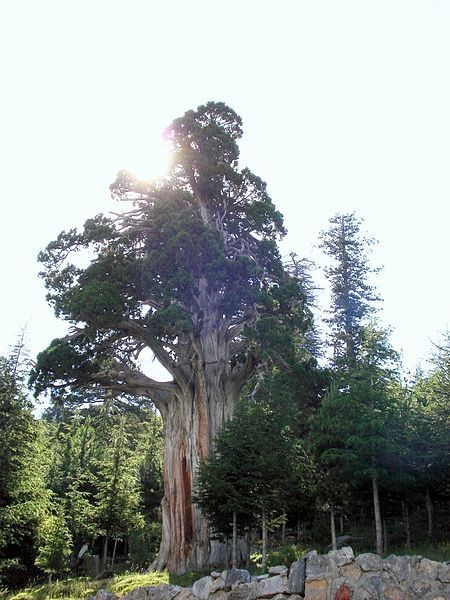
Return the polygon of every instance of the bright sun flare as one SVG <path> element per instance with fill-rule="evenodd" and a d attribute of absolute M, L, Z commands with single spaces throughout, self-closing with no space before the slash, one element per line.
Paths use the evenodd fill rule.
<path fill-rule="evenodd" d="M 145 143 L 139 144 L 133 151 L 133 155 L 127 162 L 125 168 L 131 173 L 139 179 L 147 181 L 157 179 L 163 176 L 167 173 L 169 164 L 169 145 L 164 140 L 151 140 L 151 143 L 145 139 Z"/>

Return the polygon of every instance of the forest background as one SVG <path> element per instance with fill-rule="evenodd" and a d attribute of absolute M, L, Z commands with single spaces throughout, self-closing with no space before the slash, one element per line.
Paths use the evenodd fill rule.
<path fill-rule="evenodd" d="M 127 167 L 140 178 L 159 174 L 166 168 L 168 147 L 160 138 L 161 128 L 177 114 L 212 97 L 227 100 L 243 114 L 246 130 L 240 159 L 266 178 L 277 207 L 285 215 L 288 234 L 280 247 L 286 265 L 292 251 L 323 266 L 331 266 L 318 246 L 318 235 L 335 212 L 364 217 L 368 231 L 382 242 L 372 247 L 371 265 L 385 265 L 382 273 L 369 281 L 379 289 L 385 308 L 379 315 L 380 331 L 392 327 L 391 344 L 401 352 L 404 366 L 394 378 L 404 400 L 423 396 L 412 422 L 402 417 L 412 410 L 402 409 L 400 425 L 407 423 L 416 445 L 427 445 L 429 437 L 416 438 L 448 419 L 442 408 L 442 392 L 445 388 L 448 315 L 448 229 L 450 89 L 447 76 L 450 53 L 450 8 L 444 1 L 369 0 L 229 3 L 227 10 L 202 0 L 187 4 L 177 0 L 149 4 L 140 0 L 73 2 L 19 0 L 1 7 L 2 75 L 0 161 L 3 185 L 0 262 L 2 275 L 2 341 L 5 413 L 5 444 L 24 449 L 23 454 L 5 454 L 4 504 L 7 508 L 0 545 L 10 549 L 1 557 L 10 581 L 23 580 L 36 568 L 34 562 L 41 547 L 40 569 L 51 569 L 51 535 L 62 530 L 59 558 L 74 550 L 75 525 L 68 526 L 65 491 L 73 488 L 69 465 L 61 457 L 78 427 L 95 424 L 95 456 L 86 476 L 91 483 L 73 495 L 84 499 L 90 536 L 99 535 L 92 550 L 101 554 L 107 537 L 107 555 L 128 553 L 129 534 L 105 535 L 105 499 L 99 481 L 115 470 L 102 450 L 106 443 L 133 451 L 137 440 L 124 442 L 129 430 L 128 418 L 110 397 L 105 410 L 73 415 L 51 408 L 36 422 L 19 389 L 28 376 L 24 349 L 9 351 L 26 322 L 31 359 L 66 329 L 44 302 L 45 290 L 37 275 L 36 255 L 61 229 L 81 224 L 87 216 L 112 210 L 107 188 L 119 168 Z M 414 507 L 419 509 L 416 536 L 426 538 L 432 516 L 442 519 L 436 539 L 448 529 L 440 501 L 445 474 L 438 487 L 415 487 Z M 390 495 L 387 475 L 396 469 L 389 463 L 379 473 L 388 540 L 406 539 L 408 506 Z M 367 511 L 373 505 L 374 467 L 365 473 L 335 444 L 326 468 L 340 481 L 349 477 L 335 469 L 337 454 L 365 491 Z M 331 536 L 331 508 L 340 529 L 340 499 L 323 499 L 315 490 L 313 530 L 322 522 L 323 531 L 317 544 Z M 320 267 L 313 276 L 319 287 L 317 316 L 332 306 L 327 278 Z M 331 404 L 325 416 L 333 414 L 333 399 L 346 389 L 320 384 L 317 397 Z M 14 546 L 15 536 L 29 546 L 28 566 L 21 565 Z M 420 467 L 425 473 L 437 464 L 427 448 L 414 451 L 428 462 Z M 135 408 L 138 423 L 153 419 L 148 406 Z M 333 352 L 323 352 L 318 363 L 325 376 Z M 153 481 L 147 490 L 157 506 L 162 489 Z M 365 417 L 361 407 L 347 397 L 354 419 Z M 49 517 L 55 518 L 62 504 L 59 526 L 38 527 Z M 317 436 L 309 445 L 311 451 L 325 442 L 317 424 Z M 106 435 L 99 438 L 99 419 L 109 417 Z M 382 415 L 384 392 L 372 402 Z M 310 420 L 299 427 L 302 435 L 313 430 Z M 409 449 L 403 456 L 410 472 L 413 455 Z M 138 478 L 136 501 L 142 502 L 142 481 Z M 21 479 L 20 472 L 34 473 L 37 479 Z M 284 431 L 300 430 L 292 423 L 283 423 Z M 49 427 L 66 418 L 72 425 Z M 285 390 L 283 397 L 291 402 L 295 394 Z M 135 466 L 146 453 L 143 442 Z M 155 370 L 160 381 L 166 378 L 164 370 Z M 158 480 L 157 460 L 150 470 Z M 17 427 L 25 432 L 14 441 Z M 397 398 L 390 383 L 389 398 Z M 403 532 L 393 535 L 393 525 Z"/>
<path fill-rule="evenodd" d="M 23 582 L 42 570 L 50 576 L 80 569 L 78 553 L 86 544 L 99 559 L 96 570 L 112 570 L 119 561 L 145 567 L 157 552 L 161 527 L 159 507 L 162 496 L 162 422 L 146 395 L 145 386 L 155 386 L 157 402 L 168 387 L 132 370 L 135 363 L 121 345 L 131 326 L 120 315 L 125 304 L 161 344 L 174 349 L 191 331 L 180 298 L 204 294 L 195 282 L 207 277 L 223 290 L 222 311 L 244 311 L 233 326 L 225 320 L 227 331 L 237 329 L 239 350 L 235 350 L 231 376 L 243 389 L 234 418 L 217 431 L 212 452 L 203 455 L 193 500 L 210 522 L 214 538 L 233 538 L 231 562 L 237 564 L 237 533 L 258 540 L 254 532 L 261 527 L 262 566 L 267 566 L 269 529 L 273 541 L 285 545 L 287 532 L 294 533 L 297 543 L 337 547 L 336 518 L 342 533 L 381 554 L 393 543 L 410 548 L 414 537 L 445 545 L 448 535 L 450 338 L 446 333 L 432 355 L 432 369 L 405 380 L 387 331 L 377 321 L 378 292 L 370 280 L 378 270 L 369 264 L 373 239 L 364 235 L 361 220 L 353 214 L 336 214 L 319 236 L 321 248 L 330 261 L 325 273 L 331 289 L 331 304 L 323 320 L 328 328 L 324 337 L 314 320 L 316 292 L 311 262 L 292 255 L 277 276 L 277 247 L 270 244 L 274 222 L 282 235 L 281 217 L 266 194 L 265 185 L 245 169 L 237 175 L 234 137 L 240 138 L 239 117 L 223 104 L 209 103 L 173 122 L 169 132 L 175 144 L 174 179 L 157 185 L 136 181 L 123 171 L 111 187 L 113 194 L 134 202 L 135 208 L 120 217 L 125 233 L 101 215 L 86 222 L 83 233 L 64 232 L 38 257 L 45 266 L 43 273 L 56 313 L 76 322 L 85 321 L 91 330 L 75 326 L 67 338 L 54 340 L 30 371 L 36 393 L 51 389 L 51 404 L 37 420 L 23 388 L 29 367 L 23 336 L 2 363 L 2 462 L 1 553 L 3 578 L 9 585 Z M 194 166 L 198 171 L 197 185 L 211 194 L 211 202 L 226 202 L 228 215 L 222 226 L 233 253 L 223 260 L 206 216 L 204 229 L 187 213 L 190 200 L 186 190 L 170 187 Z M 148 314 L 140 316 L 127 289 L 138 289 L 153 277 L 162 301 L 152 300 Z M 63 265 L 71 249 L 77 249 L 93 242 L 99 257 L 85 268 Z M 135 272 L 128 248 L 141 255 L 139 237 L 155 224 L 156 228 L 143 249 L 142 282 L 127 278 Z M 249 237 L 242 254 L 235 254 L 236 243 L 245 243 L 248 227 L 261 228 L 262 239 Z M 239 195 L 222 195 L 229 182 L 238 182 Z M 263 261 L 275 261 L 261 281 Z M 182 219 L 174 219 L 174 202 L 179 202 Z M 248 288 L 236 290 L 242 272 Z M 166 288 L 175 300 L 162 305 Z M 198 241 L 185 233 L 196 231 Z"/>

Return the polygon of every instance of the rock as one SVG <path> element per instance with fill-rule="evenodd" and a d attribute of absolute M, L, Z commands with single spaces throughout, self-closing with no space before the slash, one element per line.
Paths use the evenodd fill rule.
<path fill-rule="evenodd" d="M 100 590 L 99 590 L 94 598 L 96 599 L 94 600 L 115 600 L 116 598 L 115 594 L 112 593 L 102 589 Z"/>
<path fill-rule="evenodd" d="M 323 579 L 326 577 L 338 576 L 338 570 L 336 564 L 332 558 L 328 555 L 322 556 L 318 555 L 314 550 L 310 554 L 306 562 L 306 581 L 310 581 Z"/>
<path fill-rule="evenodd" d="M 211 592 L 211 589 L 215 581 L 211 576 L 207 576 L 198 580 L 193 584 L 192 588 L 192 592 L 195 597 L 199 600 L 207 600 Z"/>
<path fill-rule="evenodd" d="M 413 596 L 411 595 L 409 591 L 403 590 L 396 586 L 392 585 L 384 586 L 384 596 L 385 600 L 414 600 Z"/>
<path fill-rule="evenodd" d="M 379 595 L 370 590 L 369 590 L 365 588 L 359 587 L 357 588 L 356 588 L 354 593 L 352 597 L 352 600 L 377 600 L 379 599 Z"/>
<path fill-rule="evenodd" d="M 125 600 L 146 600 L 150 598 L 149 594 L 152 589 L 152 588 L 148 586 L 143 586 L 145 587 L 139 587 L 134 589 L 127 593 L 124 597 Z"/>
<path fill-rule="evenodd" d="M 343 584 L 337 591 L 334 597 L 334 600 L 351 600 L 351 595 L 350 588 L 345 584 Z"/>
<path fill-rule="evenodd" d="M 222 572 L 221 577 L 224 582 L 224 589 L 231 589 L 232 586 L 238 583 L 248 583 L 252 580 L 250 574 L 247 570 L 241 569 L 230 569 Z"/>
<path fill-rule="evenodd" d="M 306 583 L 305 596 L 305 600 L 327 600 L 327 581 L 322 579 L 323 580 L 314 580 Z"/>
<path fill-rule="evenodd" d="M 148 598 L 148 600 L 173 600 L 176 596 L 178 597 L 183 588 L 179 586 L 174 585 L 170 584 L 159 584 L 161 585 L 144 588 L 141 589 L 147 589 L 147 595 L 142 598 Z"/>
<path fill-rule="evenodd" d="M 276 576 L 267 578 L 258 583 L 259 589 L 260 597 L 266 598 L 270 598 L 279 594 L 288 593 L 288 581 L 286 577 L 278 575 Z"/>
<path fill-rule="evenodd" d="M 288 569 L 286 566 L 281 565 L 277 566 L 269 567 L 268 572 L 269 576 L 280 575 L 287 575 Z"/>
<path fill-rule="evenodd" d="M 219 578 L 221 577 L 221 573 L 216 571 L 212 571 L 214 572 L 211 572 L 210 576 L 215 579 Z"/>
<path fill-rule="evenodd" d="M 273 600 L 287 600 L 289 597 L 289 600 L 291 600 L 291 596 L 290 596 L 286 594 L 278 594 L 271 599 Z"/>
<path fill-rule="evenodd" d="M 417 566 L 417 573 L 423 577 L 426 578 L 436 579 L 439 566 L 439 563 L 425 558 L 421 558 L 419 563 Z"/>
<path fill-rule="evenodd" d="M 362 572 L 358 564 L 354 563 L 350 563 L 341 567 L 340 572 L 345 578 L 350 580 L 356 582 L 361 578 Z"/>
<path fill-rule="evenodd" d="M 230 592 L 226 592 L 228 595 L 227 600 L 255 600 L 260 597 L 261 593 L 260 588 L 260 584 L 256 582 L 249 582 L 251 583 L 239 584 L 235 584 Z"/>
<path fill-rule="evenodd" d="M 449 583 L 450 581 L 450 564 L 447 563 L 439 564 L 437 577 L 441 582 L 445 583 Z"/>
<path fill-rule="evenodd" d="M 213 594 L 218 591 L 221 590 L 225 589 L 225 582 L 221 575 L 220 577 L 213 579 L 213 583 L 210 590 L 210 594 Z"/>
<path fill-rule="evenodd" d="M 290 594 L 299 594 L 304 595 L 305 591 L 306 567 L 306 559 L 301 559 L 291 564 L 288 581 L 288 586 Z"/>
<path fill-rule="evenodd" d="M 185 588 L 181 587 L 179 593 L 175 596 L 176 600 L 195 600 L 195 598 L 192 592 L 192 588 Z"/>
<path fill-rule="evenodd" d="M 356 557 L 356 561 L 363 571 L 380 571 L 382 568 L 382 560 L 380 556 L 375 554 L 369 553 L 364 553 L 366 554 L 361 554 Z"/>
<path fill-rule="evenodd" d="M 363 574 L 361 578 L 357 581 L 357 590 L 361 590 L 361 597 L 365 598 L 364 594 L 365 592 L 368 598 L 377 598 L 381 597 L 381 587 L 382 581 L 380 572 L 376 573 L 369 573 Z"/>
<path fill-rule="evenodd" d="M 426 582 L 419 581 L 415 581 L 410 584 L 410 589 L 413 594 L 415 598 L 424 598 L 426 594 L 427 594 L 432 590 L 432 586 L 430 583 Z"/>
<path fill-rule="evenodd" d="M 383 570 L 392 572 L 395 575 L 399 582 L 404 581 L 410 581 L 413 576 L 412 568 L 417 565 L 420 559 L 417 557 L 405 556 L 401 556 L 389 555 L 383 562 Z"/>
<path fill-rule="evenodd" d="M 210 594 L 209 599 L 210 600 L 228 600 L 232 592 L 226 591 L 222 589 L 218 589 L 220 590 L 214 592 Z"/>
<path fill-rule="evenodd" d="M 252 576 L 251 579 L 251 581 L 263 581 L 261 580 L 266 579 L 270 576 L 267 574 L 262 574 L 260 575 Z"/>
<path fill-rule="evenodd" d="M 350 563 L 354 561 L 354 555 L 353 551 L 351 547 L 345 547 L 341 549 L 329 552 L 329 556 L 334 560 L 336 564 L 340 567 Z"/>

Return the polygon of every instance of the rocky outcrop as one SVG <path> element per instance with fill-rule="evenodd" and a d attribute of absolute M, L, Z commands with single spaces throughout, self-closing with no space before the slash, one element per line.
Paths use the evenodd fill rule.
<path fill-rule="evenodd" d="M 450 600 L 450 565 L 429 560 L 419 556 L 390 556 L 385 559 L 373 554 L 362 554 L 355 557 L 351 548 L 347 547 L 321 556 L 314 550 L 292 564 L 289 569 L 283 566 L 271 567 L 267 575 L 251 576 L 248 571 L 239 569 L 216 572 L 195 582 L 191 589 L 172 585 L 138 588 L 121 597 L 102 591 L 88 600 L 283 600 Z"/>

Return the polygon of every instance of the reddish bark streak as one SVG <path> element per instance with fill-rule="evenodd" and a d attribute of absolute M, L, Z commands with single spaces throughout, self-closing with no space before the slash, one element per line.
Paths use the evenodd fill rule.
<path fill-rule="evenodd" d="M 190 473 L 187 468 L 186 457 L 184 456 L 181 463 L 181 478 L 183 495 L 182 500 L 184 519 L 184 550 L 185 556 L 189 555 L 192 547 L 193 535 L 193 531 L 192 510 L 190 501 L 191 495 L 191 487 Z"/>

